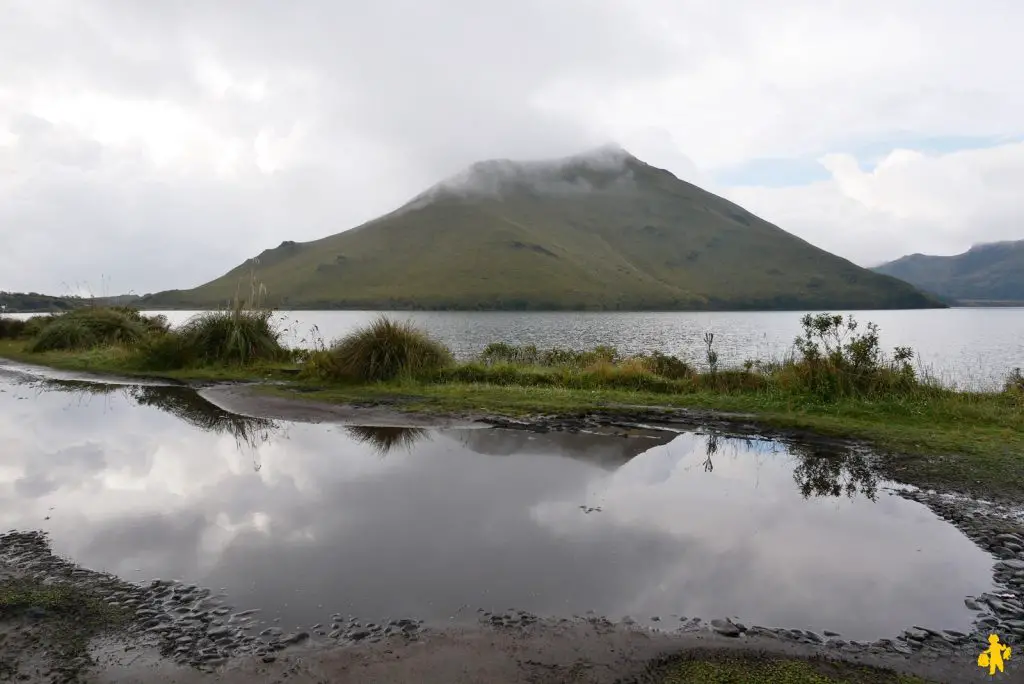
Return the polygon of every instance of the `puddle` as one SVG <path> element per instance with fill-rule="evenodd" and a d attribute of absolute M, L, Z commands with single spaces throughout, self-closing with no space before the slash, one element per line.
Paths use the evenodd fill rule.
<path fill-rule="evenodd" d="M 820 446 L 793 447 L 774 442 L 638 429 L 631 436 L 487 429 L 364 428 L 282 422 L 241 417 L 215 407 L 187 388 L 122 386 L 50 381 L 25 384 L 0 374 L 0 529 L 47 530 L 55 552 L 85 566 L 140 583 L 156 578 L 177 579 L 223 592 L 234 606 L 260 609 L 263 620 L 289 630 L 330 623 L 333 612 L 371 620 L 411 616 L 435 624 L 477 621 L 479 611 L 525 610 L 542 616 L 605 615 L 674 630 L 682 617 L 733 617 L 751 624 L 840 632 L 848 639 L 891 637 L 910 625 L 970 631 L 973 616 L 963 598 L 992 588 L 992 558 L 923 505 L 894 495 L 858 454 L 823 453 Z"/>

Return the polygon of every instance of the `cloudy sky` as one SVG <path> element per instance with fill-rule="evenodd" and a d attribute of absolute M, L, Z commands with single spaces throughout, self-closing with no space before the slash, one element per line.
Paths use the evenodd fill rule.
<path fill-rule="evenodd" d="M 0 289 L 113 294 L 198 285 L 284 239 L 305 240 L 344 230 L 397 206 L 433 183 L 480 159 L 560 157 L 614 139 L 641 158 L 735 201 L 824 249 L 869 266 L 911 252 L 952 254 L 979 242 L 1024 237 L 1024 90 L 1017 86 L 1024 57 L 1024 4 L 1014 0 L 536 0 L 442 0 L 430 3 L 409 0 L 0 0 Z"/>

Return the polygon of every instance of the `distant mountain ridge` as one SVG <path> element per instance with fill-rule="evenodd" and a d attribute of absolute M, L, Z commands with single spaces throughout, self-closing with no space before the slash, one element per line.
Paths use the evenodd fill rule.
<path fill-rule="evenodd" d="M 143 307 L 223 307 L 254 278 L 266 287 L 268 305 L 296 309 L 617 310 L 807 309 L 917 308 L 943 306 L 935 299 L 894 278 L 877 274 L 807 243 L 730 202 L 645 163 L 618 146 L 608 145 L 565 158 L 545 161 L 492 160 L 480 162 L 424 191 L 396 210 L 355 228 L 304 244 L 287 240 L 210 282 L 190 290 L 172 290 L 144 297 Z"/>
<path fill-rule="evenodd" d="M 901 279 L 921 289 L 959 303 L 1015 303 L 1024 304 L 1024 240 L 977 244 L 958 256 L 933 256 L 921 254 L 912 254 L 874 268 L 874 271 Z"/>

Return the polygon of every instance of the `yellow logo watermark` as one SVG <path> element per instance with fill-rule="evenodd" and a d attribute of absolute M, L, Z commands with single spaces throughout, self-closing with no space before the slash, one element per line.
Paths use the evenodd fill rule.
<path fill-rule="evenodd" d="M 988 639 L 990 646 L 979 655 L 977 663 L 980 668 L 988 668 L 989 676 L 994 676 L 998 670 L 1001 674 L 1004 670 L 1004 661 L 1011 659 L 1011 648 L 1000 642 L 999 636 L 991 633 Z"/>

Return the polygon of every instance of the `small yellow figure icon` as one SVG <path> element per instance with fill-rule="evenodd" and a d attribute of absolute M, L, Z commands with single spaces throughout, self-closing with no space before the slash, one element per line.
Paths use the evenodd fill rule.
<path fill-rule="evenodd" d="M 1004 661 L 1011 659 L 1011 648 L 1004 644 L 1000 643 L 999 638 L 996 634 L 990 634 L 988 639 L 990 646 L 978 656 L 978 666 L 983 668 L 988 667 L 990 676 L 994 676 L 997 670 L 1001 673 L 1004 671 Z"/>

